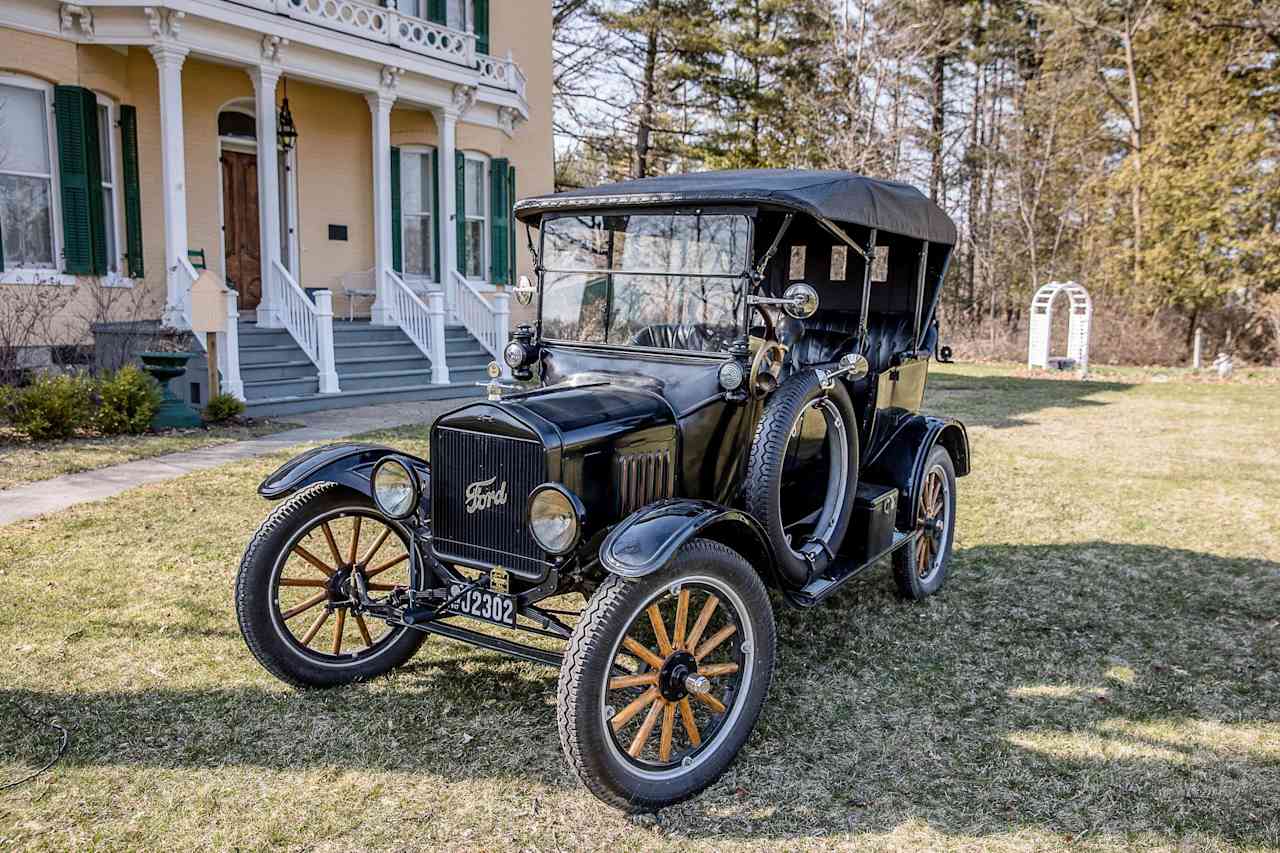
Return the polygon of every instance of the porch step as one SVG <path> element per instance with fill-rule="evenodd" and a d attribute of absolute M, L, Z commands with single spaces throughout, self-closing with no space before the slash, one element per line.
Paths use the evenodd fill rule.
<path fill-rule="evenodd" d="M 249 402 L 246 412 L 254 417 L 275 416 L 387 403 L 429 400 L 462 399 L 481 396 L 485 390 L 469 381 L 440 385 L 410 385 L 372 390 L 343 391 L 337 394 L 310 394 L 257 399 Z"/>

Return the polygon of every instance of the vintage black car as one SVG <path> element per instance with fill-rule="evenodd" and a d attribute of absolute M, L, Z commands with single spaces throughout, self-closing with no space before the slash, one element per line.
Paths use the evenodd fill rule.
<path fill-rule="evenodd" d="M 953 541 L 957 476 L 969 473 L 966 429 L 954 420 L 920 414 L 930 360 L 946 358 L 934 314 L 956 232 L 948 216 L 912 187 L 841 172 L 754 170 L 662 177 L 529 199 L 515 205 L 535 261 L 536 285 L 521 281 L 519 301 L 537 300 L 536 323 L 518 328 L 503 355 L 513 381 L 494 380 L 486 397 L 441 416 L 431 428 L 429 461 L 386 447 L 350 443 L 309 451 L 269 475 L 258 491 L 280 500 L 246 549 L 236 587 L 239 623 L 250 649 L 270 672 L 296 686 L 333 686 L 373 677 L 409 660 L 429 633 L 559 667 L 557 723 L 564 754 L 585 785 L 603 801 L 630 811 L 654 810 L 698 794 L 726 770 L 754 727 L 772 678 L 776 636 L 771 595 L 800 608 L 817 606 L 848 580 L 888 556 L 900 595 L 915 600 L 938 591 L 946 578 Z"/>

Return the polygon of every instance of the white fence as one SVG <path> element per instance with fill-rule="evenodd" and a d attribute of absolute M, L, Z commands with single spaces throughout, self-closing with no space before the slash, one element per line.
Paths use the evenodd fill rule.
<path fill-rule="evenodd" d="M 333 325 L 332 296 L 329 290 L 316 290 L 314 304 L 277 258 L 272 260 L 273 295 L 279 302 L 280 316 L 284 326 L 312 362 L 318 367 L 319 393 L 336 393 L 340 390 L 336 371 L 333 344 Z"/>
<path fill-rule="evenodd" d="M 444 295 L 438 291 L 426 292 L 426 303 L 392 270 L 386 269 L 382 271 L 388 285 L 386 289 L 397 324 L 432 363 L 432 383 L 445 384 L 449 382 L 446 351 Z"/>

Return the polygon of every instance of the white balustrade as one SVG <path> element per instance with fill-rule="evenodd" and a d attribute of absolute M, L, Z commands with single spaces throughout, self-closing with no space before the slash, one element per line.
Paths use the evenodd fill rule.
<path fill-rule="evenodd" d="M 319 393 L 337 393 L 339 389 L 334 358 L 332 296 L 328 289 L 316 291 L 314 304 L 277 258 L 273 259 L 271 265 L 283 325 L 311 361 L 318 367 Z"/>
<path fill-rule="evenodd" d="M 492 302 L 485 298 L 472 283 L 456 271 L 451 271 L 449 293 L 451 313 L 486 349 L 499 363 L 503 363 L 502 350 L 507 343 L 509 316 L 509 297 L 504 293 L 494 293 Z"/>
<path fill-rule="evenodd" d="M 523 98 L 526 93 L 527 78 L 512 57 L 508 55 L 505 59 L 481 54 L 477 54 L 475 64 L 480 77 L 487 82 L 499 88 L 515 92 Z"/>
<path fill-rule="evenodd" d="M 470 68 L 477 67 L 476 36 L 472 33 L 455 29 L 362 0 L 274 0 L 276 13 L 338 31 L 397 46 L 416 53 L 441 59 Z M 523 93 L 523 76 L 510 60 L 494 60 L 483 64 L 493 66 L 487 73 L 482 67 L 481 76 L 502 88 Z"/>
<path fill-rule="evenodd" d="M 449 372 L 447 366 L 444 315 L 444 296 L 438 291 L 428 292 L 426 304 L 392 269 L 383 269 L 383 274 L 394 320 L 432 364 L 432 383 L 445 384 L 449 382 Z"/>

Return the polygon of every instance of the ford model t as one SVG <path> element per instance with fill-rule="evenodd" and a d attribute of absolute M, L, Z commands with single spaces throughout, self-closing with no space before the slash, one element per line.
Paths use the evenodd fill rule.
<path fill-rule="evenodd" d="M 307 452 L 275 471 L 260 487 L 261 495 L 281 500 L 247 547 L 235 589 L 240 626 L 251 650 L 269 671 L 294 685 L 336 685 L 369 678 L 406 662 L 430 633 L 559 667 L 557 722 L 564 754 L 580 778 L 600 799 L 629 811 L 653 810 L 693 796 L 722 775 L 750 734 L 766 696 L 776 656 L 772 591 L 791 606 L 813 608 L 862 571 L 888 557 L 900 595 L 917 600 L 938 590 L 946 578 L 953 542 L 957 477 L 970 469 L 967 433 L 957 421 L 919 414 L 930 361 L 939 358 L 935 312 L 956 229 L 945 214 L 913 188 L 845 173 L 769 170 L 663 177 L 524 200 L 515 206 L 535 262 L 536 284 L 524 280 L 515 295 L 537 305 L 536 323 L 518 328 L 504 352 L 507 376 L 490 384 L 487 397 L 442 415 L 430 430 L 430 462 L 387 447 L 345 443 Z"/>

